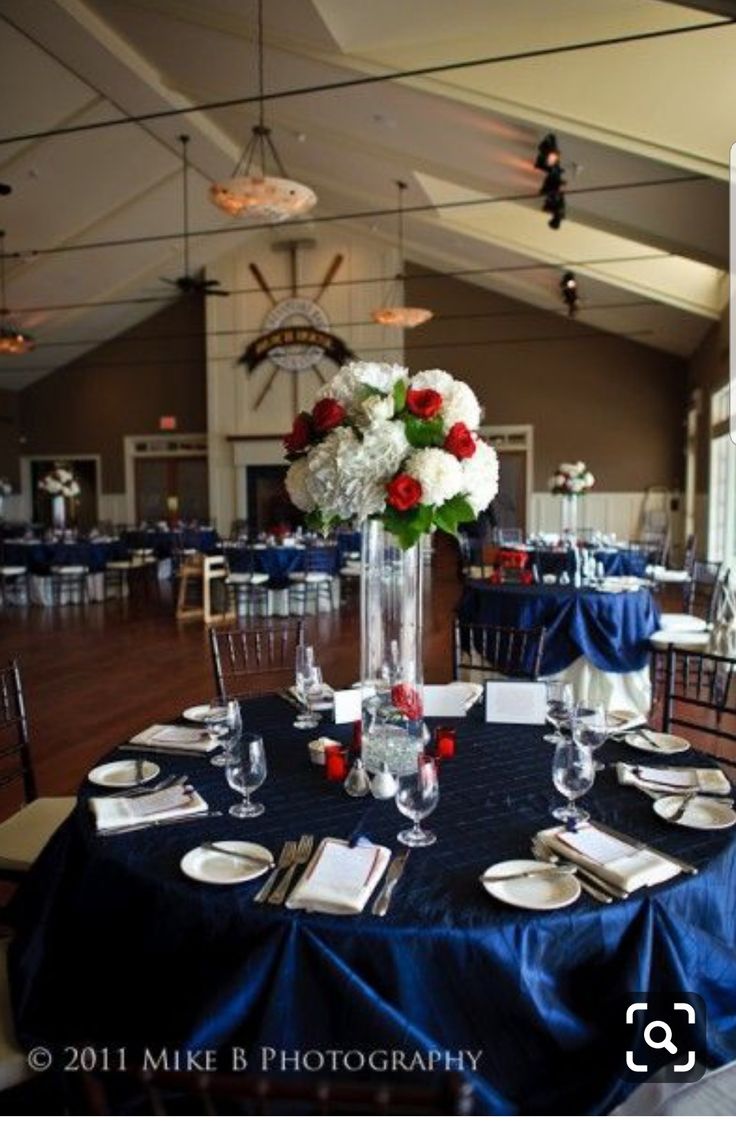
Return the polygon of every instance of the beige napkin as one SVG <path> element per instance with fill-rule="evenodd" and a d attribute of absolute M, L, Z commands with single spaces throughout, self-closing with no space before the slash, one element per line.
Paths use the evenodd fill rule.
<path fill-rule="evenodd" d="M 700 792 L 728 796 L 731 792 L 731 785 L 724 772 L 717 768 L 688 767 L 680 766 L 637 766 L 620 762 L 616 766 L 618 780 L 621 785 L 633 786 L 646 793 L 670 794 L 685 793 L 695 790 Z"/>
<path fill-rule="evenodd" d="M 338 914 L 357 914 L 362 911 L 379 882 L 391 858 L 390 850 L 380 845 L 361 845 L 350 847 L 347 842 L 327 837 L 321 843 L 311 863 L 298 882 L 286 903 L 289 908 Z"/>
<path fill-rule="evenodd" d="M 173 752 L 177 750 L 207 753 L 213 750 L 218 746 L 218 742 L 204 730 L 182 726 L 154 724 L 130 739 L 131 744 L 156 748 L 171 748 Z"/>
<path fill-rule="evenodd" d="M 180 784 L 157 792 L 132 798 L 114 797 L 92 798 L 89 803 L 98 831 L 118 829 L 148 821 L 153 822 L 163 819 L 183 817 L 193 814 L 207 812 L 209 807 L 205 801 L 198 793 Z"/>
<path fill-rule="evenodd" d="M 538 836 L 551 850 L 628 892 L 661 883 L 679 874 L 679 866 L 662 857 L 651 849 L 639 849 L 609 834 L 599 830 L 589 823 L 582 823 L 574 833 L 560 826 L 541 831 Z"/>

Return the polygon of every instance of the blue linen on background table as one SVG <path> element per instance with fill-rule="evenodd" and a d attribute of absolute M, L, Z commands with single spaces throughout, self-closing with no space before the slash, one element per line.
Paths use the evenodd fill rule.
<path fill-rule="evenodd" d="M 624 673 L 639 671 L 647 665 L 649 657 L 648 638 L 660 627 L 659 612 L 649 589 L 623 593 L 603 593 L 591 589 L 554 585 L 494 585 L 481 581 L 465 582 L 457 610 L 459 620 L 472 623 L 527 628 L 543 625 L 546 630 L 540 675 L 552 675 L 565 669 L 582 655 L 603 672 Z"/>
<path fill-rule="evenodd" d="M 53 566 L 81 565 L 87 566 L 91 574 L 103 572 L 107 561 L 125 558 L 125 552 L 122 542 L 118 540 L 99 542 L 84 540 L 74 542 L 36 543 L 6 543 L 4 549 L 5 565 L 24 566 L 33 574 L 41 576 L 49 574 Z"/>
<path fill-rule="evenodd" d="M 439 835 L 436 847 L 412 852 L 387 917 L 338 917 L 252 904 L 261 880 L 224 890 L 196 883 L 182 876 L 178 862 L 188 849 L 211 839 L 254 839 L 277 854 L 286 836 L 366 836 L 397 851 L 396 832 L 408 823 L 391 802 L 351 799 L 308 761 L 305 736 L 292 729 L 293 711 L 279 699 L 269 697 L 244 704 L 245 726 L 264 735 L 270 776 L 258 793 L 267 813 L 253 822 L 222 818 L 97 840 L 82 792 L 79 806 L 45 850 L 13 904 L 17 935 L 10 948 L 10 977 L 17 1032 L 24 1046 L 127 1046 L 130 1059 L 142 1046 L 221 1050 L 225 1071 L 229 1048 L 293 1050 L 323 1049 L 484 1050 L 476 1073 L 465 1072 L 475 1087 L 477 1111 L 491 1113 L 599 1113 L 622 1101 L 632 1088 L 619 1077 L 623 1053 L 610 1043 L 620 1020 L 620 995 L 636 991 L 686 989 L 703 995 L 709 1012 L 706 1048 L 697 1057 L 712 1068 L 736 1057 L 736 843 L 732 831 L 706 833 L 669 826 L 654 815 L 644 794 L 618 786 L 612 769 L 602 773 L 584 803 L 596 818 L 700 866 L 700 872 L 604 907 L 584 894 L 575 906 L 543 914 L 516 910 L 490 899 L 477 880 L 486 867 L 499 860 L 529 856 L 530 836 L 551 823 L 550 753 L 539 728 L 483 725 L 479 707 L 466 720 L 455 720 L 459 754 L 440 768 L 440 806 L 425 823 Z M 213 808 L 225 809 L 234 797 L 219 772 L 203 760 L 155 756 L 163 770 L 186 772 Z M 622 758 L 622 747 L 608 743 L 604 757 Z M 327 727 L 325 732 L 346 737 L 350 728 Z"/>
<path fill-rule="evenodd" d="M 649 559 L 646 553 L 639 551 L 622 548 L 620 549 L 599 549 L 592 552 L 596 563 L 601 563 L 606 576 L 631 576 L 644 577 Z M 529 565 L 536 565 L 540 576 L 549 575 L 561 576 L 564 571 L 572 581 L 575 571 L 575 553 L 571 550 L 552 550 L 530 549 L 529 554 Z"/>

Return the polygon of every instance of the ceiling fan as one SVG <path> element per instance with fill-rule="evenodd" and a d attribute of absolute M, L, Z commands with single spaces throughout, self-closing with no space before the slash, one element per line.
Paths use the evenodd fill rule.
<path fill-rule="evenodd" d="M 188 170 L 189 166 L 187 146 L 190 139 L 188 135 L 180 135 L 179 140 L 182 146 L 183 200 L 183 225 L 184 273 L 176 279 L 172 279 L 161 277 L 161 281 L 176 288 L 184 294 L 199 294 L 217 296 L 227 296 L 231 293 L 221 288 L 218 280 L 206 278 L 204 274 L 191 275 L 190 271 L 189 256 L 189 218 L 188 195 Z"/>

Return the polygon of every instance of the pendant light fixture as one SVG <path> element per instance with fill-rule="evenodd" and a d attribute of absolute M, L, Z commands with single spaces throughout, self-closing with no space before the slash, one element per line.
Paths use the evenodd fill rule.
<path fill-rule="evenodd" d="M 34 339 L 10 321 L 6 300 L 4 231 L 0 231 L 0 355 L 21 355 L 30 352 L 35 346 Z"/>
<path fill-rule="evenodd" d="M 300 216 L 313 208 L 318 200 L 311 188 L 289 178 L 273 142 L 270 129 L 265 125 L 264 94 L 263 0 L 257 0 L 258 23 L 257 46 L 259 96 L 259 120 L 230 179 L 215 183 L 211 186 L 209 194 L 213 203 L 233 217 L 245 216 L 277 223 Z M 269 176 L 266 169 L 271 161 L 279 176 Z"/>
<path fill-rule="evenodd" d="M 371 312 L 372 320 L 381 325 L 400 327 L 410 329 L 425 323 L 433 317 L 433 312 L 429 309 L 399 305 L 397 301 L 400 297 L 405 278 L 404 274 L 403 195 L 407 188 L 406 182 L 400 180 L 396 182 L 398 190 L 398 239 L 399 271 L 390 288 L 385 305 Z"/>

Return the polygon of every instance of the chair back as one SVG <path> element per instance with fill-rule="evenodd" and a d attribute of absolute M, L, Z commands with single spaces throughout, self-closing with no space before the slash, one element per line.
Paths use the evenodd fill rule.
<path fill-rule="evenodd" d="M 722 562 L 711 562 L 703 560 L 696 560 L 693 565 L 689 582 L 685 583 L 684 590 L 684 612 L 700 617 L 708 623 L 713 622 L 719 595 L 719 583 L 721 578 Z"/>
<path fill-rule="evenodd" d="M 512 678 L 538 679 L 543 653 L 545 633 L 544 627 L 522 628 L 462 622 L 455 618 L 453 630 L 453 678 L 458 680 L 460 669 L 471 676 L 500 675 Z"/>
<path fill-rule="evenodd" d="M 215 685 L 218 695 L 247 698 L 278 690 L 294 681 L 296 647 L 304 642 L 303 620 L 299 619 L 278 618 L 271 621 L 264 620 L 260 625 L 224 630 L 210 629 L 210 643 Z"/>
<path fill-rule="evenodd" d="M 709 652 L 698 653 L 670 646 L 667 652 L 663 714 L 663 730 L 669 733 L 674 725 L 701 732 L 717 739 L 736 743 L 736 657 Z"/>
<path fill-rule="evenodd" d="M 31 761 L 26 711 L 19 666 L 16 659 L 12 659 L 0 671 L 0 791 L 18 781 L 22 782 L 24 800 L 28 803 L 37 798 L 37 789 Z"/>

